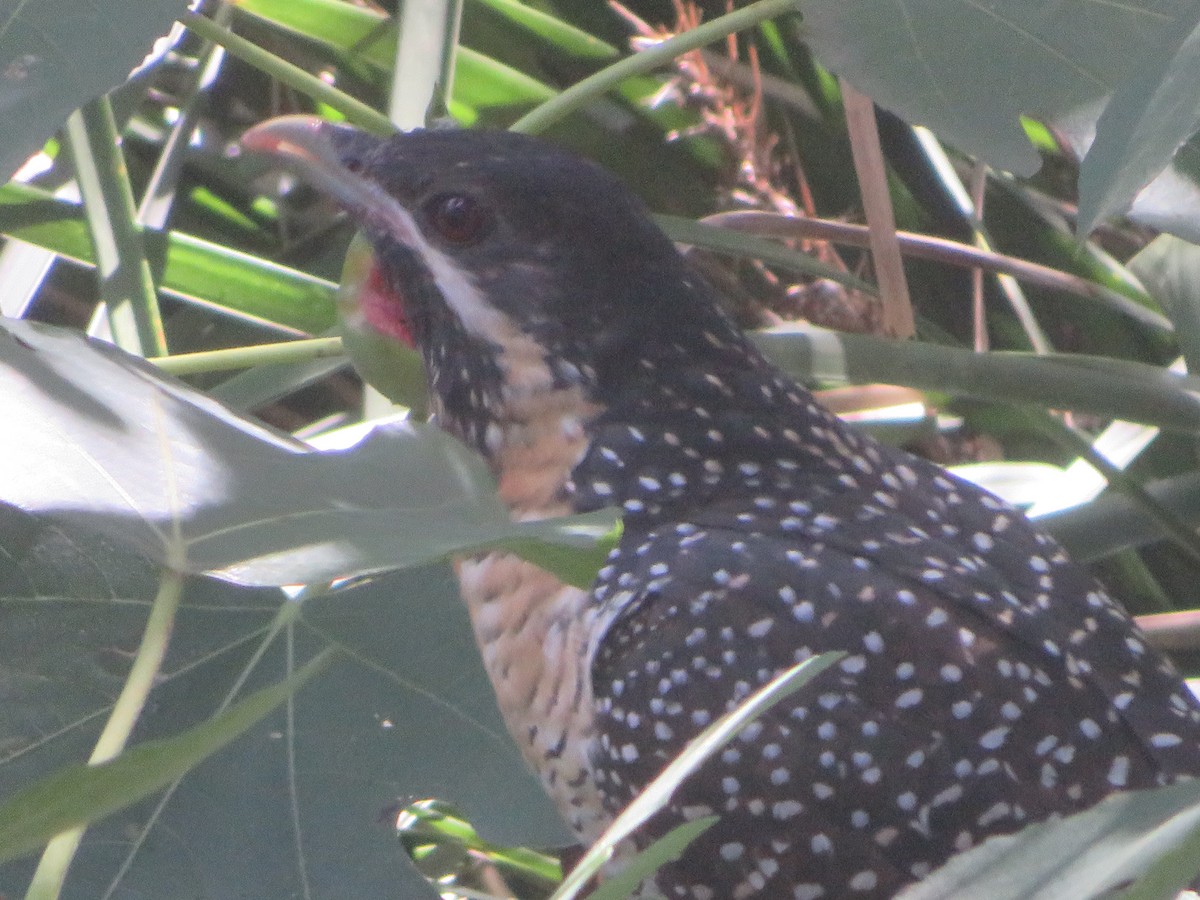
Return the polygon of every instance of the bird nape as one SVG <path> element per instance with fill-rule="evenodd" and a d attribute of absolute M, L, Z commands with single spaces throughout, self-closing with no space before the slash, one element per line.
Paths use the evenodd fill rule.
<path fill-rule="evenodd" d="M 457 562 L 457 572 L 484 662 L 511 733 L 582 841 L 590 842 L 693 736 L 787 666 L 824 651 L 846 651 L 839 664 L 751 725 L 691 777 L 633 842 L 641 848 L 683 821 L 716 814 L 719 822 L 655 877 L 653 887 L 667 898 L 886 897 L 991 835 L 1091 806 L 1114 791 L 1154 786 L 1200 774 L 1200 711 L 1171 665 L 1151 648 L 1120 606 L 1048 536 L 991 494 L 846 427 L 761 356 L 722 311 L 712 289 L 693 271 L 627 188 L 600 167 L 531 137 L 499 132 L 425 130 L 383 139 L 307 117 L 268 122 L 247 133 L 245 146 L 270 153 L 341 204 L 371 241 L 376 266 L 362 322 L 421 350 L 437 423 L 485 455 L 514 518 L 529 519 L 613 506 L 623 510 L 624 535 L 589 591 L 572 588 L 513 556 L 498 552 Z"/>

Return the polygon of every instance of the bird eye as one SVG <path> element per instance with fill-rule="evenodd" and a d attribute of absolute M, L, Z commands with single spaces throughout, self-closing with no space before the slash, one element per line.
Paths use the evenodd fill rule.
<path fill-rule="evenodd" d="M 429 221 L 441 236 L 450 243 L 462 245 L 473 243 L 482 237 L 490 224 L 490 217 L 485 207 L 471 196 L 458 194 L 442 194 L 434 197 L 425 204 L 425 210 Z"/>

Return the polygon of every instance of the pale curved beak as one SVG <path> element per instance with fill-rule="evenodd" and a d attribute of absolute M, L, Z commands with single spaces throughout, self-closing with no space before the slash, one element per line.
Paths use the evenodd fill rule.
<path fill-rule="evenodd" d="M 279 165 L 334 200 L 360 221 L 385 231 L 404 244 L 413 246 L 418 238 L 411 216 L 398 202 L 363 172 L 370 154 L 387 140 L 349 126 L 331 123 L 314 116 L 295 115 L 277 118 L 256 125 L 242 134 L 241 143 L 247 150 L 273 156 Z"/>

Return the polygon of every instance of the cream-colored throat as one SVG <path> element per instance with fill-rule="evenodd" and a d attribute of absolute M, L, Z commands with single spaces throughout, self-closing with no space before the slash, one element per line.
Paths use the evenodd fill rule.
<path fill-rule="evenodd" d="M 562 515 L 571 511 L 563 488 L 588 448 L 587 425 L 603 408 L 587 399 L 582 385 L 557 386 L 542 347 L 524 333 L 511 333 L 501 338 L 498 362 L 505 376 L 498 403 L 491 411 L 494 418 L 486 433 L 487 451 L 498 482 L 498 492 L 516 520 L 529 520 Z"/>

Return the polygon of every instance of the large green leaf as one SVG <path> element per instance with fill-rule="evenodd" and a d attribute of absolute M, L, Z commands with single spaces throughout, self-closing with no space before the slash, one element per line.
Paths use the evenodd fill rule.
<path fill-rule="evenodd" d="M 189 580 L 178 615 L 170 653 L 138 729 L 139 742 L 171 737 L 213 715 L 232 686 L 245 677 L 247 691 L 287 678 L 294 664 L 333 645 L 344 652 L 290 703 L 290 712 L 274 714 L 188 775 L 157 816 L 155 801 L 142 801 L 90 828 L 68 878 L 66 897 L 94 900 L 116 881 L 115 897 L 234 896 L 293 896 L 309 888 L 312 898 L 435 896 L 407 862 L 382 814 L 403 798 L 433 796 L 448 798 L 467 811 L 488 837 L 511 842 L 552 843 L 565 838 L 563 827 L 500 722 L 454 582 L 445 568 L 428 568 L 387 576 L 304 604 L 299 625 L 267 646 L 262 645 L 283 600 L 277 590 L 248 590 L 212 580 Z M 156 586 L 155 567 L 114 543 L 70 524 L 55 524 L 0 504 L 0 680 L 6 696 L 0 715 L 0 798 L 85 758 L 126 673 Z M 33 861 L 19 860 L 0 867 L 0 893 L 20 896 Z"/>
<path fill-rule="evenodd" d="M 243 734 L 278 706 L 330 660 L 327 654 L 313 660 L 283 682 L 258 691 L 211 719 L 172 737 L 138 745 L 107 762 L 69 767 L 23 788 L 0 804 L 0 862 L 29 854 L 62 831 L 82 826 L 111 814 L 172 784 L 205 759 Z"/>
<path fill-rule="evenodd" d="M 1121 212 L 1129 206 L 1137 193 L 1170 163 L 1179 148 L 1200 126 L 1200 25 L 1193 24 L 1176 51 L 1164 60 L 1153 59 L 1147 67 L 1120 85 L 1097 122 L 1095 140 L 1080 167 L 1080 232 L 1088 233 L 1105 217 Z"/>
<path fill-rule="evenodd" d="M 951 0 L 806 0 L 802 9 L 816 54 L 833 70 L 911 123 L 926 125 L 962 149 L 1010 171 L 1032 175 L 1040 161 L 1018 122 L 1021 114 L 1054 120 L 1107 96 L 1137 69 L 1171 58 L 1181 33 L 1189 33 L 1200 17 L 1200 4 L 1194 0 L 1159 0 L 1129 4 L 1099 4 L 1083 0 L 1066 0 L 1048 5 L 1038 0 L 1008 0 L 985 4 Z"/>
<path fill-rule="evenodd" d="M 167 32 L 175 18 L 187 7 L 183 0 L 129 0 L 108 4 L 81 4 L 66 0 L 36 0 L 6 4 L 0 11 L 0 102 L 6 122 L 0 142 L 0 168 L 6 178 L 59 128 L 67 115 L 90 99 L 124 81 L 130 71 L 150 53 L 154 39 Z"/>
<path fill-rule="evenodd" d="M 183 542 L 189 572 L 213 572 L 244 584 L 269 585 L 318 582 L 412 566 L 484 546 L 506 545 L 579 583 L 589 584 L 601 560 L 592 546 L 611 529 L 614 516 L 513 525 L 486 469 L 475 455 L 432 426 L 404 426 L 377 433 L 349 451 L 314 453 L 288 437 L 240 417 L 209 398 L 159 374 L 145 362 L 69 331 L 9 319 L 0 330 L 0 370 L 11 373 L 0 399 L 0 419 L 19 440 L 0 443 L 0 468 L 25 474 L 0 488 L 0 498 L 23 508 L 93 528 L 157 560 L 178 566 L 167 550 L 177 529 Z M 549 542 L 552 552 L 539 557 L 539 546 Z"/>
<path fill-rule="evenodd" d="M 244 420 L 113 348 L 53 328 L 9 321 L 0 354 L 7 369 L 4 418 L 23 439 L 5 443 L 7 469 L 27 476 L 7 483 L 4 497 L 51 516 L 35 519 L 16 507 L 0 534 L 0 558 L 12 561 L 0 649 L 8 669 L 6 710 L 15 722 L 0 744 L 16 750 L 0 781 L 15 788 L 81 756 L 120 681 L 125 649 L 132 647 L 145 609 L 147 587 L 125 582 L 146 567 L 122 548 L 132 546 L 163 560 L 174 528 L 181 532 L 193 567 L 256 583 L 290 583 L 409 566 L 482 541 L 511 547 L 580 583 L 590 582 L 600 561 L 575 522 L 511 525 L 478 461 L 433 428 L 380 437 L 341 455 L 308 453 L 291 439 Z M 82 897 L 96 896 L 120 867 L 127 832 L 148 827 L 145 846 L 122 883 L 154 897 L 190 892 L 197 878 L 220 883 L 219 896 L 233 896 L 260 882 L 318 886 L 315 896 L 379 896 L 390 883 L 416 891 L 422 882 L 399 862 L 399 847 L 375 819 L 394 797 L 436 795 L 455 801 L 500 840 L 542 842 L 563 838 L 562 826 L 500 725 L 457 591 L 444 571 L 421 570 L 399 579 L 381 579 L 307 607 L 305 649 L 314 653 L 332 641 L 351 654 L 298 702 L 294 736 L 277 725 L 230 750 L 239 761 L 190 776 L 161 818 L 147 825 L 143 805 L 91 832 L 72 870 Z M 218 687 L 234 683 L 279 600 L 226 587 L 227 596 L 182 608 L 172 657 L 145 728 L 166 730 L 211 713 Z M 272 648 L 250 673 L 257 678 L 288 668 L 282 649 Z M 65 584 L 41 580 L 69 562 L 72 575 Z M 0 885 L 19 885 L 28 872 L 20 864 Z M 193 836 L 184 852 L 169 837 L 184 830 Z M 604 532 L 612 516 L 600 516 L 590 532 Z M 115 672 L 99 665 L 111 653 Z"/>

